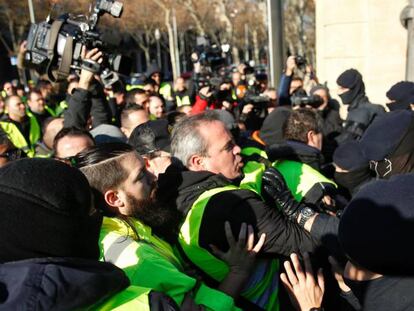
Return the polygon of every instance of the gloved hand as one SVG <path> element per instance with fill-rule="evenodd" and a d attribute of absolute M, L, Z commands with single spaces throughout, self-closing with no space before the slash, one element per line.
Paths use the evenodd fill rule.
<path fill-rule="evenodd" d="M 271 167 L 265 170 L 262 177 L 262 195 L 266 202 L 272 205 L 276 203 L 280 207 L 282 212 L 291 220 L 296 221 L 298 216 L 299 211 L 303 208 L 302 204 L 296 201 L 293 197 L 291 192 L 287 186 L 283 176 L 275 168 Z"/>

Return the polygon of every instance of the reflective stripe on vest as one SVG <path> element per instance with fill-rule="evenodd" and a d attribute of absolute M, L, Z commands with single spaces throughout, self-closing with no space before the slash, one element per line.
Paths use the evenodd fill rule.
<path fill-rule="evenodd" d="M 33 157 L 35 153 L 33 149 L 29 147 L 29 146 L 25 138 L 16 125 L 10 122 L 5 122 L 1 121 L 0 126 L 3 130 L 8 136 L 8 137 L 15 147 L 22 150 L 26 153 L 28 157 Z"/>
<path fill-rule="evenodd" d="M 186 105 L 190 106 L 191 105 L 191 101 L 189 96 L 187 95 L 185 96 L 182 97 L 182 98 L 178 96 L 175 96 L 176 100 L 177 107 L 185 106 Z"/>
<path fill-rule="evenodd" d="M 299 202 L 303 199 L 311 188 L 317 183 L 327 183 L 331 184 L 337 189 L 337 185 L 331 180 L 322 175 L 322 174 L 307 164 L 289 160 L 278 160 L 271 165 L 278 170 L 283 176 L 286 182 L 288 187 L 291 191 L 295 199 Z"/>
<path fill-rule="evenodd" d="M 199 246 L 199 231 L 205 209 L 211 197 L 221 192 L 240 189 L 232 184 L 224 187 L 213 189 L 203 192 L 193 204 L 187 215 L 185 220 L 180 229 L 179 238 L 179 242 L 187 257 L 197 266 L 215 280 L 219 282 L 223 280 L 230 271 L 227 264 L 213 255 L 209 251 Z M 241 295 L 254 303 L 267 310 L 278 310 L 277 294 L 278 290 L 278 260 L 258 260 L 254 270 Z"/>
<path fill-rule="evenodd" d="M 136 247 L 134 243 L 146 243 L 152 247 L 179 270 L 183 270 L 182 265 L 176 257 L 170 244 L 159 238 L 151 233 L 151 228 L 143 224 L 137 220 L 130 220 L 134 226 L 138 237 L 132 229 L 122 221 L 115 218 L 104 217 L 101 229 L 101 243 L 103 247 L 104 259 L 119 266 L 121 261 L 125 260 L 129 261 L 129 259 L 123 257 L 123 252 L 129 248 L 127 247 Z M 122 232 L 113 232 L 113 228 L 122 228 Z"/>
<path fill-rule="evenodd" d="M 134 89 L 143 89 L 143 85 L 127 85 L 126 87 L 126 91 L 130 91 Z"/>
<path fill-rule="evenodd" d="M 102 304 L 93 307 L 88 310 L 96 310 L 105 311 L 109 310 L 124 311 L 134 310 L 139 311 L 150 311 L 149 292 L 150 294 L 151 289 L 135 286 L 129 286 L 124 290 L 116 294 Z"/>
<path fill-rule="evenodd" d="M 210 288 L 202 283 L 196 290 L 197 282 L 194 278 L 185 274 L 183 266 L 177 257 L 176 257 L 170 244 L 152 234 L 150 227 L 146 226 L 134 219 L 130 219 L 130 224 L 135 226 L 135 230 L 121 220 L 114 218 L 104 217 L 99 239 L 100 255 L 100 261 L 108 261 L 114 264 L 123 270 L 129 279 L 132 285 L 150 287 L 158 291 L 165 293 L 175 300 L 177 304 L 181 304 L 187 292 L 191 292 L 196 303 L 206 306 L 209 310 L 228 311 L 239 310 L 234 307 L 234 301 L 231 297 L 220 291 Z M 158 267 L 157 271 L 153 271 L 154 267 Z"/>
<path fill-rule="evenodd" d="M 55 117 L 57 116 L 56 112 L 51 108 L 49 106 L 45 105 L 45 110 L 51 115 L 49 116 Z"/>

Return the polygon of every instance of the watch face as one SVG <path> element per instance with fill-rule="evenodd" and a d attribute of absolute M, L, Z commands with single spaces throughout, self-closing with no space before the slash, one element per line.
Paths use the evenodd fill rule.
<path fill-rule="evenodd" d="M 307 207 L 303 209 L 301 213 L 303 216 L 308 217 L 312 216 L 315 213 L 311 208 Z"/>

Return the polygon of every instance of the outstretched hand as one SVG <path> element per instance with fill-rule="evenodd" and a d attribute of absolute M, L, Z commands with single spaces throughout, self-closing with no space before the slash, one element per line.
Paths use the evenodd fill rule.
<path fill-rule="evenodd" d="M 282 282 L 286 288 L 293 303 L 302 311 L 308 311 L 313 308 L 317 308 L 321 307 L 323 295 L 325 290 L 323 274 L 321 269 L 318 271 L 317 280 L 315 278 L 308 253 L 305 253 L 304 258 L 304 270 L 303 270 L 298 257 L 294 252 L 290 257 L 293 264 L 294 270 L 293 270 L 290 262 L 285 260 L 284 266 L 287 273 L 281 273 L 280 277 Z"/>
<path fill-rule="evenodd" d="M 228 243 L 230 247 L 227 252 L 223 252 L 214 245 L 210 245 L 214 254 L 229 265 L 231 272 L 242 274 L 249 274 L 254 264 L 256 255 L 261 249 L 265 241 L 266 235 L 263 233 L 255 246 L 254 243 L 254 231 L 252 226 L 245 223 L 242 224 L 239 234 L 238 240 L 236 241 L 231 230 L 230 222 L 225 222 L 225 232 Z"/>
<path fill-rule="evenodd" d="M 19 47 L 19 54 L 24 54 L 27 50 L 27 40 L 23 40 L 25 41 L 22 41 Z"/>
<path fill-rule="evenodd" d="M 344 272 L 344 270 L 340 265 L 339 263 L 334 257 L 330 256 L 329 255 L 328 260 L 331 265 L 331 269 L 338 284 L 338 285 L 343 292 L 347 293 L 351 291 L 351 289 L 345 284 L 343 276 Z"/>
<path fill-rule="evenodd" d="M 81 58 L 84 60 L 90 60 L 99 64 L 103 62 L 102 52 L 98 50 L 100 49 L 95 48 L 89 51 L 85 50 L 87 49 L 83 45 L 81 53 Z M 94 77 L 94 72 L 85 68 L 82 68 L 79 81 L 78 87 L 87 90 Z"/>

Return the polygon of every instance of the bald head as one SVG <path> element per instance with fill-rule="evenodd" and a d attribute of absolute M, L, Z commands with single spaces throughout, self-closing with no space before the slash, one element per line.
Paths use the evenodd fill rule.
<path fill-rule="evenodd" d="M 63 129 L 64 123 L 64 119 L 62 118 L 50 118 L 45 121 L 43 128 L 43 141 L 46 146 L 50 149 L 52 149 L 54 140 L 58 132 L 62 129 Z"/>
<path fill-rule="evenodd" d="M 147 112 L 143 109 L 138 106 L 132 107 L 124 110 L 121 115 L 121 130 L 125 135 L 128 139 L 135 127 L 149 121 L 149 116 Z"/>

